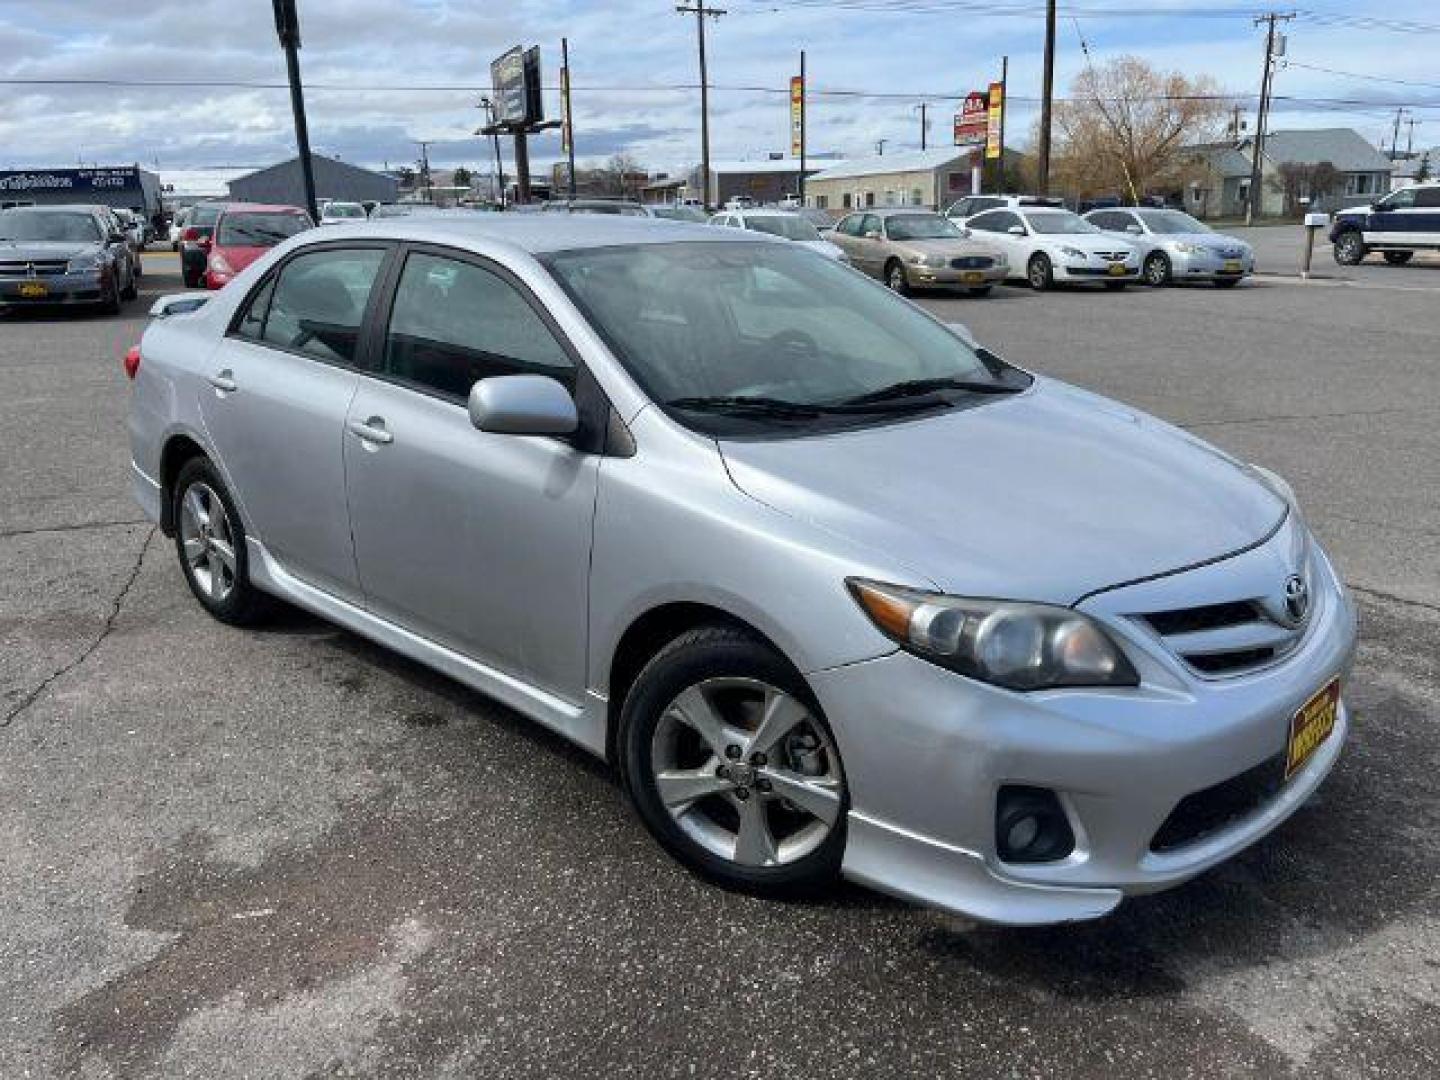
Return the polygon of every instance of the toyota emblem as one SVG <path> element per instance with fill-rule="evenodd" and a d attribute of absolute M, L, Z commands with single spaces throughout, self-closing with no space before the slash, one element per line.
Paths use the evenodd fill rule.
<path fill-rule="evenodd" d="M 1284 604 L 1286 613 L 1292 622 L 1298 625 L 1305 620 L 1310 608 L 1310 596 L 1308 584 L 1300 574 L 1294 574 L 1287 579 L 1284 586 Z"/>

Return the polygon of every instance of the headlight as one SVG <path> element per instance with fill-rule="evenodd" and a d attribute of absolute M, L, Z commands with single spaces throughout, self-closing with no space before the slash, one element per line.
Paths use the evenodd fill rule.
<path fill-rule="evenodd" d="M 103 264 L 103 257 L 97 253 L 90 253 L 76 256 L 67 262 L 67 272 L 84 272 L 99 269 Z"/>
<path fill-rule="evenodd" d="M 1063 246 L 1061 249 L 1064 254 L 1069 257 L 1083 260 L 1087 258 L 1087 253 L 1077 248 L 1070 246 Z"/>
<path fill-rule="evenodd" d="M 915 254 L 911 256 L 909 260 L 913 265 L 933 267 L 937 268 L 946 266 L 947 261 L 946 257 L 938 255 Z"/>
<path fill-rule="evenodd" d="M 1198 254 L 1202 253 L 1206 250 L 1204 246 L 1197 244 L 1185 242 L 1175 242 L 1173 245 L 1176 251 L 1185 254 Z"/>
<path fill-rule="evenodd" d="M 858 603 L 880 630 L 917 656 L 970 677 L 1014 690 L 1034 690 L 1066 687 L 1139 685 L 1138 675 L 1122 651 L 1094 620 L 1071 609 L 1040 604 L 955 597 L 861 579 L 849 579 L 847 584 Z"/>

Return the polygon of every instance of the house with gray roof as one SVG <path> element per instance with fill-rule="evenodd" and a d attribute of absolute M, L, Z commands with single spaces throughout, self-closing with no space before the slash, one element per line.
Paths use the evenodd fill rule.
<path fill-rule="evenodd" d="M 806 182 L 806 200 L 809 205 L 831 210 L 841 210 L 879 206 L 916 206 L 943 208 L 960 197 L 971 193 L 973 151 L 952 146 L 910 151 L 838 162 L 817 173 Z"/>

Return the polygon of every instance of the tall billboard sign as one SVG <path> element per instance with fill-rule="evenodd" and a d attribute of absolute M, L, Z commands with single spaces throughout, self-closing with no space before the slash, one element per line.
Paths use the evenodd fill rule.
<path fill-rule="evenodd" d="M 803 77 L 795 76 L 790 79 L 790 116 L 791 138 L 791 155 L 796 158 L 801 158 L 804 133 L 804 102 L 805 94 Z"/>
<path fill-rule="evenodd" d="M 1001 157 L 1003 150 L 1004 82 L 992 82 L 989 86 L 985 141 L 985 158 L 996 159 Z"/>
<path fill-rule="evenodd" d="M 958 147 L 974 147 L 984 145 L 986 141 L 989 105 L 989 100 L 986 94 L 981 92 L 972 92 L 965 97 L 960 111 L 954 117 L 954 144 Z"/>

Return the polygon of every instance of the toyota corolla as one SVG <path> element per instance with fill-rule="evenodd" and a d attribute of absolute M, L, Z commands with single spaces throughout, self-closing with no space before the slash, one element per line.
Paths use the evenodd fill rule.
<path fill-rule="evenodd" d="M 1013 925 L 1096 918 L 1130 896 L 1173 886 L 1240 852 L 1293 814 L 1332 769 L 1350 723 L 1343 690 L 1355 642 L 1354 607 L 1283 480 L 1138 411 L 1014 366 L 855 271 L 799 247 L 743 232 L 640 219 L 499 215 L 469 220 L 397 219 L 306 233 L 269 252 L 219 293 L 166 299 L 131 357 L 133 490 L 169 537 L 194 598 L 221 621 L 250 625 L 279 597 L 481 690 L 615 763 L 643 824 L 682 864 L 723 885 L 772 894 L 819 888 L 840 875 L 953 912 Z"/>

